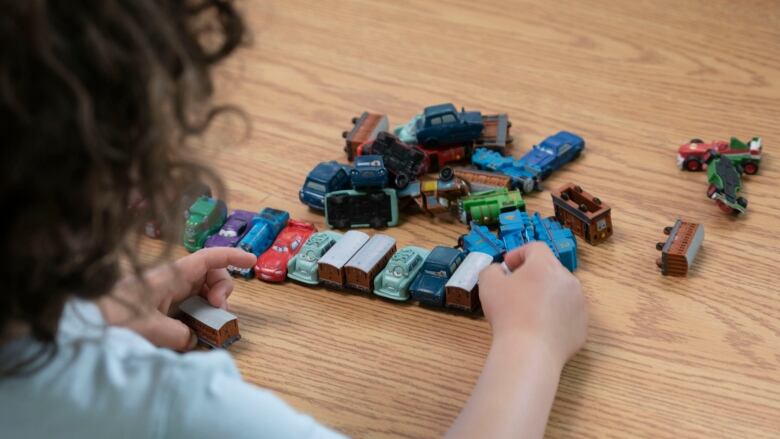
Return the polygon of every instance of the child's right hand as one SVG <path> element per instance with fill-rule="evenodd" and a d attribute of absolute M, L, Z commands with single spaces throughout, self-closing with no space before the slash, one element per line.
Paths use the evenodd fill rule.
<path fill-rule="evenodd" d="M 507 254 L 504 261 L 512 273 L 507 275 L 498 263 L 488 267 L 481 273 L 479 281 L 480 297 L 485 315 L 492 328 L 494 339 L 516 336 L 543 342 L 561 366 L 582 347 L 586 339 L 588 320 L 587 305 L 579 282 L 555 257 L 544 243 L 529 243 Z"/>

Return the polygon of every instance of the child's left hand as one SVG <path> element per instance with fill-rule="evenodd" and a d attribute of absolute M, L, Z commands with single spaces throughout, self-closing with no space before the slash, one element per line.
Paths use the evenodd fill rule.
<path fill-rule="evenodd" d="M 171 264 L 149 271 L 144 277 L 145 283 L 133 276 L 120 281 L 112 293 L 98 300 L 98 304 L 108 324 L 127 327 L 142 335 L 155 345 L 170 348 L 182 352 L 190 350 L 196 346 L 197 340 L 194 334 L 184 323 L 168 316 L 170 306 L 194 295 L 200 295 L 208 300 L 213 306 L 226 308 L 227 300 L 233 289 L 233 282 L 225 267 L 230 265 L 243 268 L 251 267 L 256 261 L 255 255 L 233 248 L 210 248 L 201 250 L 178 260 Z"/>

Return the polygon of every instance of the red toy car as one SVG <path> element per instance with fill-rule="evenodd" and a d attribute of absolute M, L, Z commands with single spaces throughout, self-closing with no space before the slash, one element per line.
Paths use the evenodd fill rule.
<path fill-rule="evenodd" d="M 317 231 L 316 227 L 313 224 L 301 221 L 290 220 L 287 225 L 279 234 L 269 250 L 260 255 L 255 266 L 255 273 L 258 279 L 269 282 L 281 282 L 286 278 L 287 272 L 287 265 L 290 259 L 297 254 L 301 247 L 311 235 Z"/>
<path fill-rule="evenodd" d="M 442 147 L 431 149 L 420 147 L 429 159 L 429 171 L 436 172 L 442 168 L 449 164 L 460 162 L 469 162 L 471 155 L 471 146 L 457 145 L 459 146 Z"/>
<path fill-rule="evenodd" d="M 684 170 L 696 172 L 705 170 L 712 157 L 713 152 L 727 158 L 740 168 L 743 173 L 750 175 L 755 174 L 758 170 L 761 159 L 762 147 L 762 142 L 760 138 L 756 137 L 745 143 L 733 137 L 729 141 L 717 140 L 705 144 L 701 139 L 694 139 L 678 148 L 677 163 L 678 167 Z"/>

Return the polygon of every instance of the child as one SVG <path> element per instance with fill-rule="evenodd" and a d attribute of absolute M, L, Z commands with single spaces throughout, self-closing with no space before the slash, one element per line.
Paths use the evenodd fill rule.
<path fill-rule="evenodd" d="M 287 406 L 274 395 L 243 381 L 229 355 L 223 351 L 185 353 L 195 347 L 195 337 L 185 325 L 166 316 L 170 305 L 192 295 L 202 295 L 214 306 L 224 307 L 233 287 L 225 266 L 250 267 L 256 258 L 237 249 L 206 249 L 151 271 L 138 262 L 136 232 L 147 219 L 168 217 L 173 225 L 182 212 L 170 198 L 195 182 L 207 181 L 220 190 L 218 177 L 192 159 L 184 140 L 203 131 L 217 110 L 209 105 L 211 67 L 241 44 L 244 24 L 228 0 L 108 0 L 69 2 L 41 1 L 7 2 L 0 23 L 0 38 L 8 43 L 0 53 L 0 117 L 4 126 L 3 157 L 0 168 L 4 213 L 0 222 L 3 290 L 0 297 L 0 422 L 7 437 L 338 437 L 335 433 Z M 448 433 L 451 437 L 542 437 L 563 365 L 584 343 L 587 325 L 586 305 L 578 281 L 562 267 L 544 245 L 531 243 L 507 255 L 508 275 L 496 264 L 480 274 L 481 301 L 493 333 L 492 347 L 472 396 Z M 134 216 L 126 208 L 140 197 L 146 201 L 147 211 Z M 122 263 L 132 268 L 134 275 L 119 281 Z"/>

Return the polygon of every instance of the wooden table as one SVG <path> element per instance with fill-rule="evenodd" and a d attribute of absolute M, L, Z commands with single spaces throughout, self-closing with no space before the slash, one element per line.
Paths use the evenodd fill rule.
<path fill-rule="evenodd" d="M 220 74 L 218 99 L 242 106 L 252 124 L 248 138 L 239 118 L 225 117 L 205 139 L 210 148 L 204 153 L 226 178 L 231 208 L 279 207 L 324 229 L 323 218 L 300 203 L 296 194 L 308 171 L 320 160 L 344 160 L 341 133 L 363 109 L 387 113 L 393 125 L 403 123 L 427 104 L 449 102 L 490 113 L 508 112 L 513 123 L 514 155 L 525 153 L 533 143 L 564 128 L 580 134 L 588 141 L 584 155 L 545 182 L 550 189 L 572 180 L 613 206 L 614 237 L 596 248 L 579 241 L 580 278 L 590 303 L 591 322 L 588 344 L 565 368 L 547 432 L 550 437 L 777 437 L 780 432 L 780 297 L 778 290 L 780 214 L 775 157 L 780 156 L 780 10 L 774 1 L 536 2 L 513 1 L 504 9 L 479 2 L 287 1 L 244 2 L 253 43 L 228 62 Z M 345 433 L 357 437 L 436 437 L 443 433 L 457 415 L 478 376 L 491 339 L 485 320 L 423 309 L 415 305 L 397 305 L 360 294 L 239 280 L 231 303 L 240 320 L 243 339 L 231 349 L 246 379 L 276 392 L 296 408 Z M 744 178 L 749 213 L 739 218 L 726 216 L 705 196 L 706 174 L 679 171 L 674 164 L 677 147 L 691 138 L 718 139 L 762 135 L 767 153 L 758 175 Z M 666 278 L 655 267 L 655 244 L 678 216 L 706 225 L 705 243 L 689 278 Z M 453 245 L 466 226 L 433 220 L 419 214 L 404 216 L 400 226 L 386 231 L 402 245 Z M 553 214 L 548 191 L 527 196 L 528 210 Z"/>

